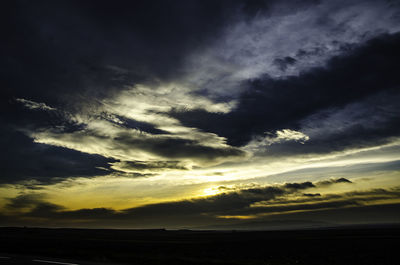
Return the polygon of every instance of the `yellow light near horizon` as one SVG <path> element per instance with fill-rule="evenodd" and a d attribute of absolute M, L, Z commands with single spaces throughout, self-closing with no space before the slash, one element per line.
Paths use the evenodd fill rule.
<path fill-rule="evenodd" d="M 222 219 L 236 219 L 243 220 L 250 219 L 254 219 L 258 217 L 257 215 L 221 215 L 217 216 L 217 218 Z"/>
<path fill-rule="evenodd" d="M 221 190 L 218 189 L 218 187 L 209 187 L 211 188 L 207 188 L 203 190 L 201 196 L 211 196 L 216 195 L 222 192 L 221 191 Z"/>

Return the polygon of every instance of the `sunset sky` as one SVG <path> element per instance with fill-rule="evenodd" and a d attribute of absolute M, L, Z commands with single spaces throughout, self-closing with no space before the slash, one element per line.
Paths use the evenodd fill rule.
<path fill-rule="evenodd" d="M 302 227 L 376 223 L 400 223 L 400 2 L 392 0 L 283 0 L 225 1 L 221 0 L 143 1 L 41 1 L 5 1 L 1 8 L 1 85 L 0 140 L 2 148 L 0 178 L 0 226 L 86 227 L 93 228 L 221 228 L 267 229 L 286 224 Z"/>

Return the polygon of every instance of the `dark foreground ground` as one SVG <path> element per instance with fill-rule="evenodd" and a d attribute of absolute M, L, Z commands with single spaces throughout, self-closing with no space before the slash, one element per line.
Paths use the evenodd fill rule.
<path fill-rule="evenodd" d="M 183 264 L 250 264 L 279 265 L 283 264 L 328 265 L 335 264 L 348 265 L 383 265 L 388 264 L 393 265 L 400 264 L 400 249 L 397 245 L 400 241 L 400 227 L 380 227 L 378 228 L 352 228 L 294 231 L 253 231 L 249 232 L 233 231 L 175 231 L 153 230 L 102 230 L 68 229 L 14 228 L 0 228 L 0 257 L 9 257 L 0 259 L 0 264 L 47 264 L 33 261 L 34 260 L 52 260 L 82 264 L 97 264 L 110 263 L 133 264 L 172 264 L 176 265 Z"/>

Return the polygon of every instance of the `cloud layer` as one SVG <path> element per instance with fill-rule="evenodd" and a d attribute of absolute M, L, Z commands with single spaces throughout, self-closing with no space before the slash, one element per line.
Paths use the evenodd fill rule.
<path fill-rule="evenodd" d="M 341 209 L 345 212 L 348 207 L 353 208 L 357 211 L 363 208 L 367 208 L 380 203 L 385 207 L 398 203 L 399 193 L 399 188 L 389 189 L 370 189 L 372 190 L 319 194 L 312 191 L 318 188 L 339 185 L 352 185 L 352 182 L 345 178 L 333 179 L 317 182 L 289 183 L 273 186 L 232 187 L 219 186 L 220 194 L 201 198 L 154 204 L 118 211 L 111 209 L 103 208 L 68 210 L 61 206 L 47 202 L 45 196 L 30 194 L 20 195 L 14 198 L 10 198 L 5 208 L 9 215 L 21 220 L 26 219 L 43 224 L 73 221 L 81 225 L 93 225 L 98 226 L 105 225 L 109 222 L 115 225 L 126 226 L 129 222 L 131 227 L 157 227 L 160 219 L 164 220 L 164 225 L 169 228 L 190 226 L 195 227 L 199 225 L 207 226 L 218 225 L 227 219 L 231 225 L 235 224 L 239 227 L 249 220 L 268 221 L 269 217 L 275 218 L 276 215 L 295 215 L 299 213 L 327 211 L 321 219 L 328 218 L 332 209 Z M 330 217 L 340 221 L 340 211 Z M 345 217 L 341 222 L 349 222 Z"/>

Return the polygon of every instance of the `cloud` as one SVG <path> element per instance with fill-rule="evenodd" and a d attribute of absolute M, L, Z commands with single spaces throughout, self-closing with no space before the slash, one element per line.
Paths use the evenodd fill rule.
<path fill-rule="evenodd" d="M 295 64 L 297 60 L 291 57 L 287 56 L 287 57 L 275 59 L 274 62 L 275 65 L 282 71 L 286 71 L 288 67 L 289 67 Z"/>
<path fill-rule="evenodd" d="M 203 145 L 193 140 L 175 138 L 149 138 L 144 141 L 140 139 L 134 139 L 127 135 L 121 135 L 115 140 L 121 141 L 126 148 L 135 147 L 155 154 L 165 158 L 196 159 L 206 161 L 211 161 L 221 158 L 238 157 L 246 155 L 242 150 L 228 146 L 224 147 L 215 147 Z"/>
<path fill-rule="evenodd" d="M 46 219 L 56 223 L 74 219 L 75 223 L 100 225 L 115 224 L 133 227 L 160 227 L 160 225 L 170 227 L 179 227 L 193 225 L 229 224 L 226 220 L 256 219 L 263 220 L 269 216 L 293 214 L 295 216 L 302 212 L 316 212 L 326 211 L 325 219 L 330 215 L 329 211 L 339 211 L 351 207 L 356 210 L 376 204 L 389 204 L 398 200 L 400 193 L 399 188 L 387 189 L 377 189 L 340 193 L 328 193 L 324 194 L 310 193 L 304 193 L 305 190 L 310 190 L 322 183 L 303 182 L 305 183 L 291 183 L 273 186 L 263 186 L 243 188 L 233 187 L 220 194 L 201 198 L 153 204 L 118 211 L 108 208 L 96 208 L 90 209 L 68 210 L 62 207 L 45 201 L 45 197 L 29 195 L 22 195 L 10 199 L 6 207 L 8 211 L 8 216 L 14 216 L 15 220 L 19 218 L 26 217 Z M 331 185 L 345 181 L 340 179 L 335 181 L 330 181 Z M 17 212 L 23 208 L 28 208 L 29 211 Z M 247 218 L 239 218 L 241 216 Z"/>
<path fill-rule="evenodd" d="M 167 78 L 175 74 L 174 70 L 178 68 L 187 53 L 208 44 L 220 31 L 239 3 L 232 3 L 227 5 L 223 2 L 216 3 L 212 1 L 175 1 L 171 3 L 157 2 L 133 3 L 118 1 L 111 12 L 107 1 L 88 1 L 84 3 L 63 1 L 56 5 L 50 1 L 32 4 L 24 1 L 4 4 L 2 15 L 3 19 L 2 28 L 7 36 L 4 43 L 2 67 L 3 94 L 3 100 L 11 97 L 26 98 L 38 102 L 46 102 L 57 107 L 63 106 L 73 109 L 83 100 L 91 102 L 104 98 L 135 83 Z M 72 18 L 69 14 L 75 14 Z"/>
<path fill-rule="evenodd" d="M 109 174 L 111 169 L 109 164 L 116 161 L 99 155 L 92 155 L 60 147 L 45 145 L 37 143 L 33 143 L 31 139 L 20 132 L 4 127 L 0 132 L 0 138 L 3 148 L 0 158 L 2 165 L 2 170 L 0 180 L 0 184 L 13 183 L 34 180 L 39 184 L 48 184 L 64 180 L 70 177 L 90 177 Z"/>
<path fill-rule="evenodd" d="M 112 168 L 116 170 L 125 171 L 123 172 L 150 171 L 159 171 L 157 170 L 163 171 L 169 169 L 182 170 L 186 170 L 190 169 L 186 167 L 185 163 L 178 161 L 120 161 L 122 162 L 118 162 L 112 163 Z"/>
<path fill-rule="evenodd" d="M 106 113 L 104 111 L 101 115 L 102 118 L 108 121 L 117 125 L 119 125 L 125 128 L 133 129 L 141 131 L 152 134 L 170 134 L 166 131 L 164 131 L 156 128 L 153 124 L 141 121 L 138 121 L 110 113 Z"/>
<path fill-rule="evenodd" d="M 338 183 L 351 183 L 353 182 L 345 178 L 337 178 L 339 179 L 334 179 L 322 181 L 318 182 L 318 185 L 324 185 L 322 186 L 330 185 Z"/>
<path fill-rule="evenodd" d="M 1 26 L 7 36 L 2 53 L 3 60 L 1 64 L 2 71 L 1 110 L 0 122 L 11 129 L 21 131 L 30 136 L 35 132 L 70 133 L 84 130 L 92 122 L 101 119 L 127 129 L 137 130 L 150 134 L 169 134 L 169 132 L 159 128 L 152 121 L 138 120 L 117 111 L 105 112 L 110 106 L 105 107 L 104 99 L 111 99 L 122 92 L 135 88 L 136 96 L 144 91 L 138 90 L 138 84 L 159 85 L 172 78 L 187 53 L 208 43 L 225 26 L 225 15 L 232 14 L 222 3 L 214 3 L 206 1 L 176 1 L 172 3 L 159 2 L 156 6 L 149 3 L 128 3 L 120 0 L 111 13 L 107 2 L 92 1 L 81 3 L 63 1 L 56 5 L 50 1 L 32 4 L 19 1 L 3 5 Z M 67 161 L 61 151 L 53 159 Z M 204 147 L 208 154 L 218 152 L 218 149 Z M 17 144 L 12 148 L 18 152 L 27 151 Z M 40 146 L 44 148 L 61 150 L 61 148 L 46 147 L 42 144 L 30 144 L 30 146 Z M 30 173 L 24 178 L 38 177 L 37 173 Z M 88 169 L 96 162 L 86 160 Z M 198 149 L 197 153 L 202 148 L 193 143 L 188 143 Z M 98 167 L 109 168 L 106 164 L 102 164 Z M 96 158 L 98 154 L 86 156 Z M 155 110 L 145 109 L 144 113 Z M 54 172 L 50 169 L 46 176 Z M 183 96 L 179 94 L 173 100 Z M 150 101 L 155 97 L 146 97 Z M 152 86 L 149 91 L 156 91 Z M 222 151 L 223 155 L 230 153 Z M 136 107 L 128 106 L 131 110 Z M 18 173 L 16 179 L 21 177 Z"/>
<path fill-rule="evenodd" d="M 247 157 L 247 152 L 235 147 L 228 146 L 214 135 L 210 134 L 195 133 L 188 135 L 175 135 L 171 134 L 163 135 L 159 135 L 147 134 L 137 130 L 133 130 L 118 126 L 111 125 L 100 121 L 88 123 L 86 129 L 69 133 L 61 133 L 49 131 L 44 131 L 37 133 L 31 133 L 32 138 L 38 143 L 64 147 L 91 154 L 97 154 L 117 160 L 126 161 L 125 165 L 131 161 L 139 160 L 154 161 L 178 161 L 186 167 L 213 165 L 228 161 L 233 161 Z"/>
<path fill-rule="evenodd" d="M 309 137 L 306 135 L 304 133 L 288 129 L 282 129 L 284 130 L 276 131 L 276 137 L 270 140 L 272 144 L 277 142 L 277 143 L 285 141 L 295 141 L 303 143 L 309 140 Z"/>
<path fill-rule="evenodd" d="M 49 111 L 56 110 L 56 109 L 46 105 L 45 103 L 40 103 L 29 100 L 28 100 L 21 98 L 17 98 L 16 101 L 21 103 L 26 107 L 29 109 L 36 110 L 44 110 Z"/>
<path fill-rule="evenodd" d="M 269 146 L 275 144 L 280 144 L 284 142 L 291 142 L 291 141 L 303 144 L 311 138 L 302 132 L 289 129 L 284 129 L 282 130 L 278 130 L 274 133 L 266 132 L 264 137 L 261 136 L 257 137 L 257 136 L 245 146 L 244 150 L 249 150 L 255 153 L 259 152 L 260 149 L 263 150 Z"/>
<path fill-rule="evenodd" d="M 251 79 L 247 81 L 245 91 L 240 95 L 238 103 L 235 109 L 228 113 L 211 113 L 201 110 L 184 111 L 174 110 L 170 114 L 181 121 L 184 125 L 196 127 L 208 132 L 213 132 L 228 139 L 228 144 L 239 146 L 245 145 L 254 138 L 265 133 L 286 129 L 300 131 L 311 138 L 305 145 L 297 145 L 300 153 L 309 146 L 317 153 L 319 147 L 322 152 L 329 152 L 333 149 L 340 150 L 352 144 L 354 139 L 355 146 L 374 144 L 384 141 L 387 137 L 399 135 L 399 127 L 397 122 L 391 114 L 398 111 L 398 107 L 395 102 L 398 96 L 398 76 L 395 72 L 397 62 L 396 55 L 400 34 L 382 35 L 343 55 L 334 57 L 328 61 L 325 67 L 315 67 L 296 76 L 290 76 L 280 79 L 276 79 L 269 77 Z M 376 102 L 381 108 L 385 109 L 385 104 L 391 106 L 391 110 L 378 112 L 372 122 L 379 123 L 384 126 L 369 126 L 363 124 L 341 131 L 331 126 L 333 136 L 323 140 L 323 131 L 312 145 L 314 135 L 300 127 L 301 123 L 312 115 L 331 108 L 342 109 L 347 105 L 358 101 L 362 101 L 362 109 L 357 110 L 358 114 L 365 118 L 363 114 Z M 347 124 L 345 119 L 335 121 L 340 125 Z M 286 142 L 287 147 L 296 146 L 296 143 Z M 279 144 L 268 148 L 280 148 Z M 318 131 L 318 122 L 313 127 Z"/>
<path fill-rule="evenodd" d="M 376 174 L 380 174 L 384 172 L 387 175 L 398 172 L 400 168 L 400 161 L 392 159 L 391 155 L 388 160 L 383 159 L 381 162 L 378 158 L 376 161 L 372 160 L 376 157 L 376 152 L 372 152 L 369 156 L 364 157 L 359 154 L 354 155 L 350 155 L 347 157 L 340 157 L 339 160 L 333 160 L 333 164 L 327 163 L 315 167 L 311 162 L 311 167 L 306 167 L 299 169 L 291 170 L 276 174 L 267 175 L 265 178 L 269 181 L 280 181 L 284 179 L 292 181 L 299 181 L 305 179 L 312 179 L 318 185 L 323 184 L 318 181 L 324 179 L 328 176 L 335 176 L 335 178 L 328 180 L 323 180 L 323 183 L 329 184 L 344 177 L 341 176 L 348 176 L 357 177 L 370 176 Z M 339 183 L 345 184 L 350 182 L 343 180 Z M 353 158 L 356 162 L 351 162 Z M 395 159 L 398 157 L 394 156 L 392 157 Z M 346 180 L 350 181 L 349 179 L 345 178 Z"/>
<path fill-rule="evenodd" d="M 204 94 L 221 101 L 233 98 L 248 89 L 241 84 L 247 80 L 260 79 L 261 76 L 266 75 L 273 79 L 283 79 L 293 76 L 297 76 L 314 68 L 324 67 L 330 59 L 336 56 L 345 54 L 363 43 L 384 33 L 392 34 L 399 31 L 398 16 L 399 6 L 390 1 L 366 1 L 353 0 L 349 1 L 263 1 L 264 9 L 259 7 L 254 16 L 249 17 L 241 13 L 237 14 L 238 19 L 232 23 L 209 47 L 205 47 L 190 55 L 186 63 L 186 75 L 180 80 Z"/>
<path fill-rule="evenodd" d="M 277 187 L 263 187 L 238 190 L 200 199 L 185 200 L 174 202 L 170 202 L 150 205 L 118 211 L 111 209 L 100 208 L 90 209 L 83 209 L 71 211 L 63 209 L 63 207 L 46 202 L 42 196 L 24 195 L 9 199 L 8 210 L 18 210 L 23 206 L 29 206 L 30 210 L 22 214 L 22 216 L 30 217 L 45 218 L 56 220 L 69 219 L 84 220 L 88 219 L 94 221 L 101 219 L 110 220 L 135 220 L 154 222 L 154 218 L 158 219 L 173 218 L 175 223 L 180 217 L 185 218 L 194 216 L 201 217 L 202 214 L 229 212 L 248 207 L 252 203 L 262 200 L 269 200 L 282 195 L 306 188 L 307 185 L 298 184 L 299 186 L 288 188 L 276 186 Z"/>
<path fill-rule="evenodd" d="M 398 187 L 391 190 L 382 189 L 378 189 L 366 191 L 340 193 L 336 194 L 304 194 L 295 197 L 291 196 L 283 197 L 278 197 L 272 200 L 258 201 L 250 205 L 250 208 L 237 208 L 236 210 L 229 212 L 229 215 L 223 215 L 226 219 L 230 214 L 234 219 L 237 215 L 242 216 L 249 216 L 252 218 L 260 218 L 267 215 L 276 214 L 294 213 L 298 211 L 306 212 L 309 211 L 316 211 L 332 209 L 338 209 L 350 207 L 361 207 L 373 204 L 382 204 L 394 202 L 398 199 L 399 191 Z"/>
<path fill-rule="evenodd" d="M 271 146 L 264 148 L 259 144 L 257 152 L 261 154 L 278 156 L 304 154 L 318 154 L 342 151 L 347 149 L 354 150 L 365 148 L 390 144 L 395 144 L 400 133 L 400 127 L 396 117 L 400 114 L 400 110 L 396 103 L 400 95 L 398 92 L 388 93 L 383 92 L 368 97 L 357 102 L 348 104 L 342 108 L 330 108 L 317 112 L 298 122 L 299 129 L 311 138 L 303 146 L 297 145 L 293 142 L 286 142 L 279 145 Z M 252 148 L 257 150 L 257 147 Z"/>
<path fill-rule="evenodd" d="M 291 190 L 297 190 L 309 188 L 315 187 L 315 185 L 313 183 L 309 182 L 306 182 L 302 183 L 289 183 L 285 184 L 285 186 L 284 187 Z"/>
<path fill-rule="evenodd" d="M 45 198 L 42 194 L 23 194 L 16 197 L 8 199 L 8 203 L 5 206 L 6 209 L 11 209 L 16 210 L 26 208 L 31 208 L 35 206 L 40 203 L 42 203 Z"/>
<path fill-rule="evenodd" d="M 349 137 L 343 137 L 341 132 L 327 139 L 314 131 L 319 122 L 311 122 L 311 116 L 333 108 L 341 109 L 348 104 L 383 91 L 397 91 L 392 87 L 399 82 L 394 72 L 398 25 L 394 16 L 398 7 L 389 2 L 357 1 L 334 3 L 328 1 L 296 3 L 284 1 L 250 3 L 194 1 L 190 3 L 179 1 L 170 4 L 159 3 L 157 9 L 146 3 L 119 3 L 111 13 L 107 4 L 100 2 L 93 9 L 91 3 L 62 2 L 58 5 L 41 3 L 36 5 L 14 3 L 6 6 L 22 17 L 5 16 L 5 29 L 12 24 L 17 30 L 10 33 L 4 49 L 4 94 L 2 107 L 5 114 L 2 121 L 34 138 L 37 143 L 52 145 L 121 160 L 125 166 L 131 161 L 178 161 L 186 167 L 215 165 L 248 157 L 247 149 L 261 156 L 266 148 L 271 156 L 281 156 L 293 153 L 319 153 L 342 149 L 352 144 L 356 146 L 379 143 L 388 137 L 397 135 L 397 124 L 388 118 L 386 126 L 359 127 L 347 130 Z M 16 99 L 29 109 L 21 109 L 9 100 Z M 372 23 L 385 12 L 391 15 Z M 355 134 L 366 142 L 355 142 Z M 19 32 L 25 32 L 24 38 L 20 38 Z M 391 134 L 386 130 L 392 124 Z M 368 138 L 372 129 L 374 138 Z M 250 142 L 250 147 L 240 148 Z M 37 109 L 53 111 L 31 111 Z M 364 110 L 372 103 L 366 103 Z M 143 16 L 147 12 L 153 16 Z"/>
<path fill-rule="evenodd" d="M 303 196 L 312 197 L 321 196 L 321 194 L 319 193 L 304 193 Z"/>

